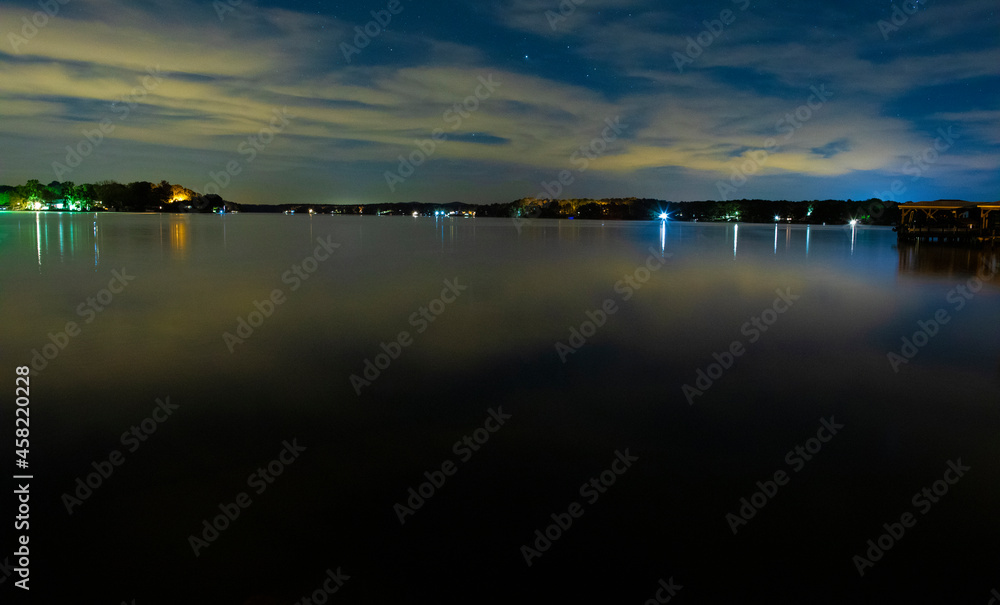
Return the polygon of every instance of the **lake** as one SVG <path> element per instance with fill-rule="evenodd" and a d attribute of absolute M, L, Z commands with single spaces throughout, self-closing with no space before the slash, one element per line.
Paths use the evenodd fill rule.
<path fill-rule="evenodd" d="M 3 337 L 0 370 L 8 375 L 2 430 L 12 465 L 16 367 L 30 367 L 30 467 L 10 473 L 30 473 L 30 530 L 3 533 L 12 565 L 16 535 L 30 534 L 30 583 L 36 602 L 234 603 L 361 602 L 613 602 L 778 603 L 987 602 L 1000 584 L 1000 325 L 996 251 L 925 245 L 898 247 L 892 230 L 869 227 L 338 216 L 1 213 L 0 222 Z M 17 515 L 14 478 L 1 505 L 5 525 Z M 19 596 L 18 574 L 5 565 L 3 592 Z"/>

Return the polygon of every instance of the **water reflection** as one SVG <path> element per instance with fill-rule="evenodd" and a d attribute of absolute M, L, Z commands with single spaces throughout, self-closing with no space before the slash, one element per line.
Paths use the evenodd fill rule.
<path fill-rule="evenodd" d="M 974 275 L 982 269 L 985 274 L 995 273 L 1000 266 L 1000 249 L 993 247 L 958 246 L 917 242 L 898 245 L 899 259 L 899 274 L 904 275 L 929 275 L 955 277 L 965 277 Z"/>
<path fill-rule="evenodd" d="M 161 251 L 168 248 L 178 259 L 185 259 L 190 237 L 189 230 L 190 224 L 190 217 L 182 215 L 161 215 L 159 228 L 159 232 Z"/>
<path fill-rule="evenodd" d="M 843 515 L 844 501 L 874 511 L 863 524 L 875 531 L 891 512 L 956 451 L 971 460 L 994 460 L 998 422 L 995 411 L 996 309 L 985 293 L 961 311 L 967 330 L 950 323 L 896 377 L 885 358 L 944 302 L 945 288 L 900 286 L 897 271 L 930 284 L 936 271 L 973 272 L 983 257 L 996 268 L 998 257 L 981 250 L 918 246 L 897 248 L 890 229 L 863 228 L 848 233 L 845 226 L 786 225 L 786 252 L 777 257 L 778 226 L 683 223 L 562 221 L 461 220 L 315 216 L 309 224 L 286 216 L 39 215 L 0 216 L 0 228 L 23 223 L 24 235 L 4 251 L 5 314 L 15 318 L 4 345 L 23 360 L 75 315 L 76 305 L 105 288 L 113 268 L 140 277 L 54 359 L 33 394 L 47 402 L 52 466 L 51 494 L 67 490 L 166 389 L 186 411 L 137 455 L 133 474 L 111 480 L 84 517 L 52 516 L 49 551 L 90 552 L 112 569 L 134 569 L 136 584 L 172 591 L 151 565 L 134 566 L 137 551 L 164 569 L 196 569 L 196 580 L 226 593 L 251 585 L 264 573 L 256 545 L 290 553 L 291 560 L 274 577 L 299 577 L 330 559 L 329 540 L 341 541 L 345 559 L 404 570 L 418 552 L 429 569 L 450 569 L 469 552 L 490 553 L 505 539 L 512 544 L 493 560 L 476 560 L 456 574 L 478 587 L 490 581 L 479 568 L 516 578 L 525 571 L 515 545 L 570 498 L 565 484 L 597 472 L 618 443 L 632 446 L 643 464 L 597 506 L 587 549 L 563 548 L 541 562 L 563 579 L 607 572 L 624 543 L 645 560 L 682 556 L 766 578 L 810 577 L 817 565 L 842 568 L 867 536 L 856 515 Z M 816 432 L 817 417 L 834 413 L 848 428 L 809 470 L 839 492 L 787 487 L 796 505 L 758 526 L 804 563 L 760 556 L 753 538 L 724 542 L 746 548 L 731 552 L 704 536 L 719 530 L 723 510 L 782 462 L 774 458 Z M 309 460 L 279 479 L 253 523 L 234 527 L 193 568 L 183 540 L 222 497 L 232 497 L 251 470 L 274 456 L 273 445 L 293 436 L 309 447 Z M 483 408 L 502 405 L 516 419 L 482 449 L 465 484 L 487 487 L 442 493 L 404 533 L 386 521 L 393 500 L 450 452 L 455 440 L 483 425 Z M 985 545 L 998 537 L 993 491 L 998 473 L 977 462 L 983 479 L 968 478 L 969 500 L 956 508 Z M 955 536 L 943 507 L 910 554 L 952 574 L 974 558 L 950 551 Z M 283 288 L 288 301 L 233 355 L 220 337 L 274 288 Z M 410 330 L 415 343 L 359 398 L 348 379 L 401 330 Z M 623 304 L 566 363 L 553 348 L 610 296 Z M 424 333 L 413 333 L 409 315 L 439 293 L 446 277 L 469 289 Z M 739 339 L 747 351 L 692 407 L 681 390 Z M 342 247 L 294 292 L 280 277 L 327 236 Z M 614 285 L 643 262 L 658 239 L 664 255 L 669 232 L 672 258 L 625 301 Z M 740 326 L 771 308 L 776 288 L 802 298 L 754 345 Z M 65 224 L 67 261 L 48 279 L 33 278 L 36 263 L 55 256 L 57 220 Z M 66 555 L 52 569 L 70 585 L 81 585 L 91 572 Z M 875 570 L 889 582 L 906 585 L 913 567 L 890 557 Z M 613 570 L 627 584 L 648 582 L 645 571 Z M 806 545 L 794 529 L 812 523 L 818 534 Z M 164 513 L 163 503 L 180 492 L 177 511 Z M 102 263 L 99 275 L 92 274 L 89 253 Z M 689 471 L 679 460 L 700 460 Z"/>
<path fill-rule="evenodd" d="M 41 272 L 42 260 L 41 228 L 40 219 L 40 213 L 36 212 L 36 231 L 37 253 L 39 272 Z"/>
<path fill-rule="evenodd" d="M 188 225 L 184 222 L 177 222 L 172 225 L 171 234 L 171 246 L 172 250 L 177 251 L 183 254 L 186 250 L 188 246 Z"/>
<path fill-rule="evenodd" d="M 83 261 L 97 269 L 101 263 L 103 239 L 108 238 L 122 246 L 123 235 L 126 249 L 142 240 L 145 244 L 159 242 L 160 251 L 170 251 L 177 260 L 185 260 L 192 244 L 191 217 L 182 215 L 160 215 L 158 223 L 149 221 L 149 216 L 131 215 L 127 218 L 109 215 L 60 212 L 35 212 L 33 216 L 27 213 L 7 213 L 5 224 L 16 227 L 19 240 L 29 244 L 33 264 L 39 273 L 53 264 L 72 264 Z M 228 242 L 228 235 L 224 226 L 218 230 L 218 242 L 223 248 Z M 128 230 L 122 226 L 129 221 L 135 222 Z M 21 248 L 22 253 L 28 253 L 29 247 Z"/>
<path fill-rule="evenodd" d="M 35 242 L 35 254 L 38 267 L 40 272 L 43 264 L 43 256 L 56 253 L 54 249 L 58 248 L 58 255 L 60 262 L 65 262 L 66 258 L 75 257 L 77 252 L 76 237 L 79 230 L 77 222 L 73 220 L 73 216 L 68 216 L 61 213 L 56 213 L 57 224 L 52 225 L 52 233 L 50 237 L 50 225 L 51 221 L 49 216 L 42 217 L 43 212 L 36 212 L 34 236 Z"/>

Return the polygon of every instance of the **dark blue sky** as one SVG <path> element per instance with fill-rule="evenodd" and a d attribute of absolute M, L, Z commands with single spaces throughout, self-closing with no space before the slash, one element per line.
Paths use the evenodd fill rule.
<path fill-rule="evenodd" d="M 0 183 L 17 184 L 28 180 L 167 180 L 242 202 L 506 201 L 527 196 L 583 197 L 636 196 L 669 199 L 773 198 L 1000 199 L 1000 43 L 995 0 L 935 2 L 708 2 L 509 0 L 486 2 L 371 1 L 347 3 L 153 0 L 147 1 L 70 0 L 50 17 L 34 2 L 4 2 L 0 16 Z"/>

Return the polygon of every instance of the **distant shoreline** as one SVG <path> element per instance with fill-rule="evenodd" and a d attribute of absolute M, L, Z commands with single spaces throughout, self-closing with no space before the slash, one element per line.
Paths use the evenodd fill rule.
<path fill-rule="evenodd" d="M 577 220 L 589 223 L 600 221 L 619 222 L 647 222 L 660 220 L 655 217 L 647 218 L 586 218 L 569 216 L 561 217 L 522 217 L 477 215 L 476 216 L 420 214 L 416 216 L 404 214 L 371 214 L 324 212 L 294 212 L 292 216 L 311 216 L 358 217 L 373 216 L 377 218 L 387 217 L 404 218 L 431 218 L 439 220 L 447 219 L 484 218 L 518 221 L 523 224 L 533 220 L 549 220 L 572 221 Z M 0 209 L 0 216 L 20 214 L 97 215 L 153 215 L 186 216 L 194 215 L 205 216 L 253 215 L 284 216 L 283 212 L 231 211 L 223 213 L 203 212 L 187 212 L 172 210 L 143 210 L 139 211 L 129 210 L 118 211 L 100 210 L 79 211 L 59 210 L 23 210 L 11 211 Z M 695 219 L 687 219 L 670 217 L 668 222 L 677 223 L 769 225 L 797 225 L 841 227 L 851 222 L 822 222 L 786 220 L 757 221 L 738 219 L 729 220 Z M 857 224 L 872 227 L 894 227 L 894 224 L 864 223 L 858 220 Z"/>
<path fill-rule="evenodd" d="M 82 185 L 54 182 L 44 186 L 36 180 L 16 187 L 0 186 L 0 210 L 15 212 L 27 211 L 196 213 L 315 214 L 392 216 L 471 216 L 521 219 L 540 218 L 579 220 L 650 220 L 665 216 L 674 221 L 815 224 L 847 224 L 896 225 L 900 218 L 899 203 L 874 198 L 862 201 L 833 199 L 792 201 L 759 199 L 679 201 L 644 198 L 602 198 L 548 199 L 524 198 L 505 203 L 474 204 L 455 201 L 447 203 L 405 202 L 357 204 L 316 204 L 310 203 L 246 204 L 229 201 L 217 195 L 202 195 L 189 189 L 163 181 L 158 184 L 138 182 L 125 185 L 109 181 Z"/>

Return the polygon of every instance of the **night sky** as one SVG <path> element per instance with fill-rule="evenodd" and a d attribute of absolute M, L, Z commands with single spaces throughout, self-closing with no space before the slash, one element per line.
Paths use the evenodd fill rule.
<path fill-rule="evenodd" d="M 762 198 L 787 199 L 997 200 L 1000 196 L 1000 43 L 996 0 L 795 2 L 717 1 L 704 3 L 610 0 L 557 0 L 306 2 L 146 0 L 51 0 L 48 17 L 38 2 L 15 0 L 0 5 L 0 183 L 166 180 L 242 203 L 505 202 L 528 196 L 575 198 L 639 196 L 671 200 Z"/>

